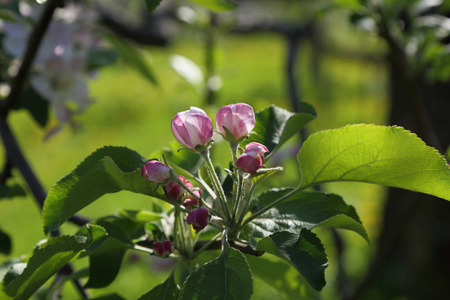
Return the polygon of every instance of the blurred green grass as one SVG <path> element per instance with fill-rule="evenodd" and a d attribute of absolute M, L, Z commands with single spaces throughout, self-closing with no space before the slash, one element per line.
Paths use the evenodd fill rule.
<path fill-rule="evenodd" d="M 203 54 L 197 40 L 181 36 L 170 47 L 163 49 L 153 48 L 143 49 L 160 83 L 159 87 L 155 88 L 122 62 L 102 69 L 96 78 L 90 82 L 91 96 L 97 102 L 78 118 L 83 127 L 75 133 L 67 127 L 47 141 L 43 141 L 44 133 L 26 112 L 13 112 L 9 120 L 23 150 L 46 190 L 62 177 L 73 169 L 88 155 L 95 150 L 106 145 L 126 146 L 148 156 L 157 149 L 165 146 L 174 140 L 170 131 L 170 121 L 176 112 L 185 110 L 192 106 L 204 107 L 202 97 L 170 68 L 168 61 L 171 54 L 179 54 L 185 56 L 201 65 Z M 320 66 L 322 77 L 318 82 L 312 78 L 310 66 L 311 48 L 305 43 L 300 49 L 297 71 L 303 100 L 313 103 L 320 117 L 308 127 L 309 132 L 342 126 L 351 123 L 369 123 L 384 124 L 386 117 L 387 106 L 386 95 L 386 73 L 382 65 L 370 63 L 351 58 L 344 58 L 331 54 L 324 56 Z M 246 102 L 258 110 L 272 104 L 288 109 L 290 105 L 287 94 L 284 67 L 285 44 L 282 37 L 272 34 L 219 36 L 217 70 L 223 81 L 223 88 L 218 92 L 216 107 L 204 108 L 213 117 L 218 107 L 231 103 Z M 39 240 L 44 238 L 39 209 L 31 197 L 20 199 L 0 201 L 0 227 L 13 237 L 13 257 L 28 253 Z M 326 190 L 343 195 L 345 200 L 356 207 L 372 241 L 376 241 L 383 192 L 381 188 L 364 184 L 347 184 L 327 184 Z M 139 264 L 126 262 L 117 279 L 109 288 L 100 291 L 92 290 L 94 295 L 115 291 L 128 299 L 133 299 L 163 280 L 165 273 L 154 272 L 150 267 L 149 258 L 141 256 Z M 117 212 L 120 208 L 135 209 L 149 208 L 150 201 L 147 197 L 125 192 L 105 196 L 81 211 L 81 214 L 94 218 Z M 351 278 L 357 280 L 367 266 L 368 258 L 375 244 L 367 245 L 352 232 L 342 234 L 346 245 L 345 260 Z M 327 230 L 318 230 L 318 234 L 324 239 L 330 265 L 326 273 L 328 284 L 323 292 L 327 299 L 335 297 L 334 277 L 336 272 L 334 247 Z M 295 185 L 296 163 L 292 157 L 283 163 L 286 170 L 275 181 L 287 185 Z M 222 143 L 218 161 L 228 161 L 227 152 Z M 74 233 L 75 227 L 71 225 L 63 225 L 62 233 Z M 264 299 L 264 292 L 255 294 L 255 299 Z M 9 257 L 0 255 L 0 263 Z M 80 262 L 77 266 L 84 266 L 87 262 Z M 292 141 L 287 147 L 294 146 Z"/>

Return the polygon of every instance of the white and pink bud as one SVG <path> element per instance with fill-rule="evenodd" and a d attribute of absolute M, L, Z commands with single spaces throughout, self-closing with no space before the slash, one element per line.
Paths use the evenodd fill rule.
<path fill-rule="evenodd" d="M 209 214 L 208 209 L 204 207 L 200 207 L 191 211 L 186 218 L 186 223 L 192 225 L 193 229 L 197 231 L 197 232 L 203 229 L 208 225 L 209 221 Z"/>
<path fill-rule="evenodd" d="M 153 247 L 154 254 L 161 257 L 167 257 L 174 251 L 174 247 L 172 243 L 168 240 L 163 241 L 165 242 L 154 242 Z"/>
<path fill-rule="evenodd" d="M 255 125 L 255 117 L 253 109 L 250 105 L 243 103 L 238 103 L 236 104 L 232 104 L 222 107 L 218 112 L 216 116 L 216 126 L 217 130 L 226 140 L 234 142 L 234 141 L 238 141 L 249 135 Z"/>
<path fill-rule="evenodd" d="M 143 179 L 156 183 L 164 183 L 169 181 L 172 177 L 172 172 L 171 168 L 163 164 L 156 160 L 153 160 L 148 162 L 142 167 L 141 171 L 141 175 Z"/>
<path fill-rule="evenodd" d="M 264 153 L 268 153 L 269 151 L 266 146 L 255 142 L 247 144 L 243 154 L 237 158 L 236 162 L 236 166 L 246 173 L 253 174 L 261 167 L 264 165 Z"/>
<path fill-rule="evenodd" d="M 165 185 L 165 188 L 168 196 L 173 200 L 176 200 L 180 199 L 184 196 L 185 190 L 181 185 L 174 181 L 172 181 Z M 192 183 L 188 180 L 186 180 L 184 176 L 179 175 L 178 177 L 181 182 L 188 188 L 192 191 L 193 187 Z"/>
<path fill-rule="evenodd" d="M 205 146 L 212 140 L 213 132 L 212 121 L 202 109 L 195 107 L 191 107 L 190 110 L 177 113 L 172 120 L 171 125 L 172 132 L 177 141 L 188 148 L 195 149 L 198 145 Z"/>

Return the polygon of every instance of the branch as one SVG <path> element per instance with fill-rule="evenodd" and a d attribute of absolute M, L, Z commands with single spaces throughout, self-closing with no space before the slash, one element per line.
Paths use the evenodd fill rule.
<path fill-rule="evenodd" d="M 6 99 L 0 103 L 0 113 L 5 119 L 10 109 L 12 109 L 19 99 L 23 84 L 24 84 L 27 78 L 33 62 L 35 58 L 40 45 L 51 21 L 54 12 L 57 7 L 62 4 L 62 0 L 49 0 L 46 5 L 43 12 L 30 37 L 27 43 L 26 51 L 23 58 L 20 68 L 16 76 L 12 79 L 10 87 L 11 87 L 10 93 Z"/>

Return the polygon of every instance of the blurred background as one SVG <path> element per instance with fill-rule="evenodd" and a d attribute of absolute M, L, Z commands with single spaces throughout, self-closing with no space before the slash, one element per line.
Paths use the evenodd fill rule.
<path fill-rule="evenodd" d="M 8 120 L 25 155 L 46 190 L 72 170 L 90 153 L 106 145 L 126 146 L 147 157 L 174 141 L 170 129 L 170 121 L 175 114 L 192 106 L 202 107 L 212 118 L 220 106 L 240 102 L 251 104 L 256 111 L 273 104 L 291 111 L 299 111 L 299 101 L 310 102 L 318 111 L 318 118 L 307 126 L 304 136 L 319 131 L 354 123 L 393 124 L 407 128 L 445 155 L 450 143 L 450 2 L 437 0 L 393 1 L 323 0 L 318 1 L 296 0 L 187 1 L 165 0 L 150 14 L 144 1 L 98 0 L 89 3 L 97 15 L 94 28 L 109 38 L 101 43 L 108 49 L 115 49 L 118 54 L 86 79 L 91 105 L 65 123 L 51 109 L 47 122 L 42 125 L 25 109 L 13 110 Z M 346 202 L 355 206 L 371 240 L 370 245 L 354 233 L 320 228 L 316 232 L 323 241 L 328 255 L 327 284 L 322 293 L 324 299 L 446 299 L 450 290 L 450 234 L 450 203 L 420 194 L 365 184 L 336 183 L 323 186 L 324 190 L 342 195 Z M 0 254 L 0 262 L 29 253 L 36 243 L 44 237 L 39 207 L 28 193 L 26 197 L 0 198 L 0 226 L 12 239 L 12 250 L 9 256 Z M 121 272 L 109 288 L 91 291 L 92 295 L 116 292 L 131 300 L 162 282 L 170 271 L 170 266 L 144 255 L 131 254 L 125 257 Z M 83 210 L 80 214 L 93 218 L 115 213 L 122 209 L 151 208 L 149 199 L 141 195 L 122 192 L 103 197 Z M 297 136 L 281 152 L 279 163 L 286 169 L 271 185 L 296 185 L 296 154 L 302 141 Z M 276 291 L 256 277 L 254 299 L 278 299 Z M 227 150 L 215 152 L 217 162 L 228 162 Z M 27 187 L 19 173 L 13 169 L 12 182 Z M 69 224 L 62 226 L 62 233 L 75 233 L 76 226 Z M 67 285 L 64 295 L 72 295 Z M 6 155 L 1 147 L 0 161 Z"/>

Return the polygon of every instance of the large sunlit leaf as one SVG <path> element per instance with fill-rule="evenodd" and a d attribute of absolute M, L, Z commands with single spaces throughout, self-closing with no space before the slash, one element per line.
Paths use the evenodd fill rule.
<path fill-rule="evenodd" d="M 293 113 L 273 105 L 261 111 L 255 113 L 256 124 L 253 130 L 257 134 L 251 134 L 249 138 L 243 142 L 244 145 L 252 142 L 257 142 L 266 146 L 270 151 L 266 159 L 270 158 L 274 152 L 293 136 L 299 133 L 300 129 L 316 117 L 314 109 L 312 106 L 306 103 L 302 103 L 303 113 Z"/>
<path fill-rule="evenodd" d="M 102 238 L 106 233 L 98 226 L 88 225 L 88 236 L 79 235 L 73 236 L 63 236 L 54 238 L 43 244 L 39 247 L 27 263 L 26 267 L 21 274 L 7 284 L 0 293 L 0 299 L 26 300 L 53 275 L 65 265 L 81 251 L 85 249 L 96 239 Z"/>
<path fill-rule="evenodd" d="M 44 228 L 47 230 L 55 230 L 74 214 L 100 197 L 105 194 L 118 192 L 122 190 L 126 190 L 151 196 L 164 199 L 164 195 L 161 189 L 157 189 L 157 185 L 141 179 L 141 167 L 145 164 L 147 160 L 136 152 L 124 147 L 112 147 L 110 146 L 99 149 L 89 156 L 73 171 L 54 185 L 50 190 L 44 205 L 43 214 Z"/>
<path fill-rule="evenodd" d="M 326 267 L 328 266 L 327 259 L 323 246 L 315 234 L 305 229 L 301 231 L 300 235 L 294 233 L 284 232 L 277 232 L 266 238 L 261 239 L 257 245 L 257 250 L 261 250 L 274 255 L 286 261 L 296 268 L 314 289 L 320 291 L 325 285 L 325 276 L 324 272 Z"/>
<path fill-rule="evenodd" d="M 312 288 L 298 271 L 286 262 L 276 257 L 269 257 L 267 254 L 260 257 L 256 257 L 251 255 L 245 255 L 246 258 L 251 268 L 253 276 L 259 277 L 261 279 L 268 285 L 276 289 L 280 296 L 287 300 L 295 299 L 310 300 L 321 300 L 323 299 L 320 293 Z"/>
<path fill-rule="evenodd" d="M 445 160 L 435 149 L 428 146 L 414 134 L 400 127 L 391 127 L 361 124 L 346 126 L 338 129 L 322 131 L 311 135 L 305 142 L 298 155 L 298 159 L 303 177 L 302 187 L 308 187 L 326 182 L 345 181 L 354 181 L 372 183 L 401 188 L 433 195 L 450 201 L 450 169 Z"/>
<path fill-rule="evenodd" d="M 243 300 L 250 299 L 253 292 L 253 282 L 250 270 L 244 256 L 237 250 L 233 249 L 226 243 L 219 257 L 201 266 L 189 275 L 182 287 L 179 298 L 181 300 L 189 300 L 193 299 L 202 300 L 218 299 L 229 300 Z"/>
<path fill-rule="evenodd" d="M 138 300 L 151 300 L 155 299 L 162 300 L 174 300 L 178 299 L 178 295 L 180 291 L 175 281 L 173 273 L 172 273 L 166 281 L 158 285 L 152 289 L 148 292 L 139 297 Z"/>
<path fill-rule="evenodd" d="M 303 228 L 310 230 L 316 227 L 333 227 L 351 230 L 359 234 L 368 241 L 368 236 L 353 206 L 346 204 L 340 195 L 328 194 L 320 192 L 296 192 L 279 204 L 253 220 L 248 226 L 252 235 L 256 237 L 267 237 L 273 233 L 280 231 L 286 231 L 294 233 L 298 233 Z M 273 189 L 259 195 L 254 200 L 253 204 L 261 208 L 265 207 L 277 199 L 292 191 L 289 187 L 288 189 Z"/>

